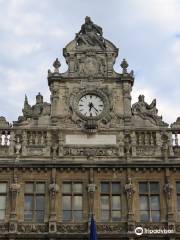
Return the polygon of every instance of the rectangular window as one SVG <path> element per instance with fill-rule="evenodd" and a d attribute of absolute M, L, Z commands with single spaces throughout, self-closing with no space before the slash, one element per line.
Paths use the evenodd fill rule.
<path fill-rule="evenodd" d="M 177 219 L 180 220 L 180 182 L 177 182 L 176 185 L 177 200 Z"/>
<path fill-rule="evenodd" d="M 139 201 L 140 215 L 140 221 L 145 222 L 159 222 L 160 220 L 160 198 L 159 183 L 157 182 L 142 182 L 140 183 L 139 184 L 139 197 L 140 203 Z"/>
<path fill-rule="evenodd" d="M 30 182 L 25 184 L 25 188 L 24 205 L 24 220 L 27 221 L 43 222 L 44 221 L 44 217 L 45 199 L 45 183 L 43 182 Z"/>
<path fill-rule="evenodd" d="M 80 182 L 65 182 L 63 183 L 62 192 L 63 196 L 62 197 L 62 201 L 63 217 L 63 221 L 82 221 L 83 217 L 83 184 Z"/>
<path fill-rule="evenodd" d="M 110 220 L 115 221 L 119 221 L 121 218 L 121 186 L 120 182 L 102 182 L 101 185 L 101 194 L 100 198 L 101 208 L 101 220 L 104 221 L 108 221 Z"/>
<path fill-rule="evenodd" d="M 7 183 L 0 183 L 0 219 L 1 221 L 5 219 L 6 210 L 7 196 Z"/>

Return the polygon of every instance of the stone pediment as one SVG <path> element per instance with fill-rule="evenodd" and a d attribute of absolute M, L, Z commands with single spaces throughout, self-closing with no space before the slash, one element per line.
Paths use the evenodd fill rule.
<path fill-rule="evenodd" d="M 133 121 L 136 127 L 147 127 L 162 126 L 167 127 L 168 125 L 167 123 L 163 122 L 162 117 L 163 116 L 158 116 L 158 110 L 156 107 L 156 99 L 155 99 L 149 104 L 145 102 L 145 98 L 144 95 L 139 95 L 138 102 L 132 105 L 132 109 Z"/>

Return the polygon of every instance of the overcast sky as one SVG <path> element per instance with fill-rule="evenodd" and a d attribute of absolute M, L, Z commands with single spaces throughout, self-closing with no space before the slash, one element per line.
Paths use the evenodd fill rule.
<path fill-rule="evenodd" d="M 169 123 L 173 123 L 180 114 L 180 4 L 180 0 L 88 0 L 43 0 L 39 1 L 35 0 L 0 0 L 0 114 L 6 117 L 8 121 L 16 120 L 21 113 L 24 100 L 24 95 L 27 94 L 30 104 L 34 104 L 36 94 L 40 91 L 48 102 L 50 95 L 47 82 L 47 69 L 52 68 L 52 64 L 56 57 L 60 59 L 62 66 L 61 71 L 66 71 L 66 66 L 62 54 L 63 47 L 74 38 L 84 21 L 85 16 L 90 16 L 94 22 L 103 28 L 104 37 L 113 42 L 119 49 L 119 55 L 115 66 L 115 70 L 121 72 L 120 63 L 125 57 L 129 64 L 129 70 L 133 69 L 135 73 L 135 82 L 132 94 L 133 102 L 137 101 L 138 94 L 145 94 L 145 99 L 149 104 L 155 97 L 157 100 L 157 107 L 159 110 L 159 114 L 163 116 L 163 120 Z"/>

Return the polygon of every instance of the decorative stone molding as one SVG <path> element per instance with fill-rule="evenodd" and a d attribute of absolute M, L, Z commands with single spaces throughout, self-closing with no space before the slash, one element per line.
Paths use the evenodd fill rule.
<path fill-rule="evenodd" d="M 100 233 L 120 233 L 124 231 L 125 231 L 125 227 L 124 225 L 116 224 L 97 224 L 97 231 Z"/>
<path fill-rule="evenodd" d="M 62 233 L 86 233 L 88 229 L 88 225 L 86 224 L 59 224 L 58 222 L 57 227 L 57 232 Z"/>
<path fill-rule="evenodd" d="M 48 228 L 47 224 L 40 224 L 30 223 L 28 224 L 18 224 L 18 232 L 21 233 L 43 233 L 48 232 Z"/>

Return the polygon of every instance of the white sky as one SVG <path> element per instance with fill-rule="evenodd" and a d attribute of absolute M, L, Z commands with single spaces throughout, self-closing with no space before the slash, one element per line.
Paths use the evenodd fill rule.
<path fill-rule="evenodd" d="M 93 0 L 89 1 L 81 0 L 44 0 L 40 1 L 34 0 L 0 0 L 0 107 L 0 114 L 6 117 L 8 121 L 16 120 L 21 113 L 23 105 L 25 92 L 27 94 L 30 104 L 34 104 L 36 95 L 39 91 L 43 94 L 46 101 L 49 101 L 49 93 L 47 81 L 47 71 L 51 66 L 57 56 L 63 65 L 61 71 L 66 71 L 66 66 L 62 54 L 63 47 L 74 38 L 84 21 L 85 16 L 91 16 L 92 20 L 103 28 L 104 37 L 113 42 L 119 49 L 119 55 L 115 67 L 116 71 L 121 72 L 120 63 L 125 57 L 129 64 L 129 70 L 133 69 L 135 73 L 135 83 L 132 94 L 133 102 L 137 101 L 138 94 L 145 94 L 145 99 L 149 104 L 155 97 L 157 100 L 157 107 L 159 110 L 159 114 L 163 116 L 163 120 L 169 123 L 173 123 L 180 114 L 180 22 L 180 0 L 174 0 Z"/>

